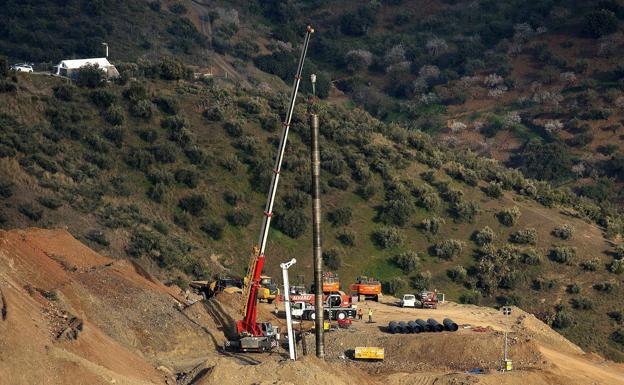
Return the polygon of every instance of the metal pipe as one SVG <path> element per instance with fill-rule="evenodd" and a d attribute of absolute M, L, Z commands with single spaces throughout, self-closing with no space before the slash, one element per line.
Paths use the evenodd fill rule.
<path fill-rule="evenodd" d="M 422 329 L 422 331 L 427 332 L 433 331 L 432 330 L 432 328 L 430 324 L 429 324 L 425 321 L 421 319 L 416 319 L 415 321 Z"/>
<path fill-rule="evenodd" d="M 398 325 L 396 321 L 390 321 L 388 325 L 388 331 L 393 334 L 396 334 L 398 331 Z"/>
<path fill-rule="evenodd" d="M 411 333 L 419 334 L 422 330 L 421 326 L 417 324 L 417 323 L 413 321 L 409 321 L 407 324 L 410 329 Z"/>
<path fill-rule="evenodd" d="M 430 317 L 427 321 L 427 323 L 431 325 L 433 331 L 438 332 L 442 332 L 444 329 L 444 327 L 435 320 L 431 318 Z"/>
<path fill-rule="evenodd" d="M 458 324 L 448 318 L 446 318 L 443 320 L 443 324 L 446 330 L 449 331 L 454 332 L 458 330 Z"/>
<path fill-rule="evenodd" d="M 404 321 L 400 321 L 399 324 L 399 329 L 400 333 L 405 334 L 409 333 L 409 330 L 407 325 Z"/>
<path fill-rule="evenodd" d="M 285 304 L 285 308 L 287 325 L 287 329 L 289 348 L 289 355 L 291 360 L 295 360 L 295 340 L 292 325 L 289 289 L 289 282 L 288 269 L 297 262 L 294 258 L 287 262 L 280 264 L 283 274 L 283 280 Z"/>
<path fill-rule="evenodd" d="M 318 358 L 324 358 L 324 341 L 323 337 L 324 327 L 323 295 L 322 288 L 322 257 L 321 234 L 321 211 L 320 188 L 320 163 L 319 136 L 319 122 L 318 115 L 312 112 L 312 108 L 314 100 L 314 94 L 310 100 L 310 104 L 311 154 L 311 183 L 312 205 L 313 250 L 314 270 L 315 302 L 315 311 L 317 316 L 315 320 L 316 354 Z M 315 86 L 316 76 L 312 74 L 311 78 L 314 90 Z"/>

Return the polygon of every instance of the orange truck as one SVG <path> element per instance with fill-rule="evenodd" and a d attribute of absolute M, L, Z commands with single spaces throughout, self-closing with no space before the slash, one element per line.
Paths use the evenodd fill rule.
<path fill-rule="evenodd" d="M 381 294 L 381 283 L 377 280 L 373 278 L 364 276 L 361 276 L 356 279 L 356 283 L 350 285 L 349 288 L 353 295 L 357 295 L 359 300 L 361 300 L 363 296 L 364 300 L 370 299 L 376 301 L 378 301 Z"/>

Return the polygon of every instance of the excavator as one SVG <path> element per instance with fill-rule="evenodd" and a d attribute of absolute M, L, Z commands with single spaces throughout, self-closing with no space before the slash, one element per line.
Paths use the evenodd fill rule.
<path fill-rule="evenodd" d="M 356 278 L 356 282 L 350 285 L 349 288 L 353 294 L 358 296 L 358 299 L 362 300 L 362 296 L 365 300 L 370 299 L 376 301 L 378 301 L 381 294 L 381 285 L 380 281 L 371 277 L 360 276 Z"/>
<path fill-rule="evenodd" d="M 282 126 L 282 132 L 273 170 L 273 174 L 265 208 L 263 220 L 258 245 L 253 247 L 243 291 L 243 312 L 244 318 L 236 322 L 237 339 L 232 341 L 226 341 L 225 349 L 237 349 L 243 352 L 260 352 L 269 351 L 278 346 L 280 336 L 278 328 L 273 326 L 270 322 L 257 322 L 257 315 L 258 293 L 261 286 L 262 271 L 265 261 L 265 252 L 277 189 L 289 131 L 301 78 L 304 63 L 311 35 L 314 31 L 310 25 L 306 31 L 303 45 L 301 51 L 285 120 Z"/>

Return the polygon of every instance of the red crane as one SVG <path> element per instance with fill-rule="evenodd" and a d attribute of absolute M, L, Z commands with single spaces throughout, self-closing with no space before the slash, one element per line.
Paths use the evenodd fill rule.
<path fill-rule="evenodd" d="M 236 329 L 239 336 L 239 341 L 229 341 L 228 345 L 237 347 L 243 351 L 266 351 L 276 346 L 279 335 L 276 329 L 268 322 L 257 322 L 257 296 L 262 271 L 265 260 L 265 250 L 271 221 L 273 214 L 273 208 L 290 126 L 302 73 L 304 63 L 311 35 L 315 31 L 308 25 L 306 32 L 291 93 L 290 101 L 285 121 L 282 125 L 282 133 L 274 168 L 263 219 L 258 245 L 253 248 L 243 293 L 244 307 L 243 306 L 244 319 L 236 321 Z"/>

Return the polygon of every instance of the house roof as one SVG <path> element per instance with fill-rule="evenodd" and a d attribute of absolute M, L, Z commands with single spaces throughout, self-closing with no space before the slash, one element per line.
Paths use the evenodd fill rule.
<path fill-rule="evenodd" d="M 64 60 L 59 63 L 59 68 L 74 69 L 79 68 L 88 64 L 92 65 L 97 64 L 101 68 L 111 67 L 111 63 L 105 58 L 90 58 L 86 59 L 80 59 Z"/>

